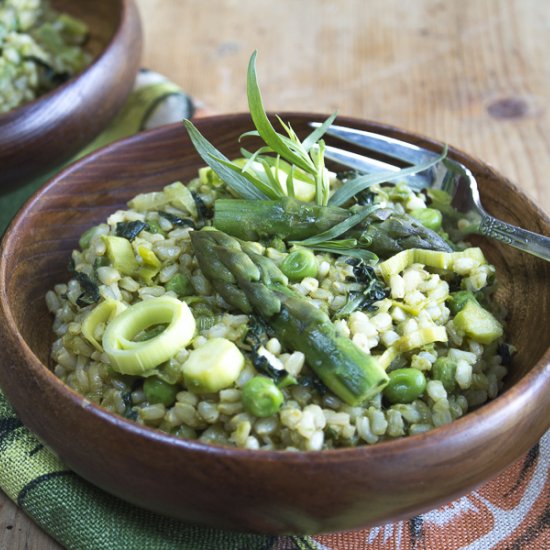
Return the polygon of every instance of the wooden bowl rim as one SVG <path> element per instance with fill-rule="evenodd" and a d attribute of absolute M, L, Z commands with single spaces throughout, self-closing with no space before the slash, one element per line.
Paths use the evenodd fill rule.
<path fill-rule="evenodd" d="M 40 107 L 42 103 L 47 103 L 51 98 L 57 94 L 61 94 L 67 89 L 79 84 L 95 66 L 97 66 L 109 52 L 114 44 L 118 42 L 120 35 L 124 33 L 129 21 L 129 5 L 135 0 L 113 0 L 119 3 L 120 21 L 113 35 L 98 55 L 81 71 L 73 76 L 65 82 L 49 91 L 22 105 L 5 113 L 0 113 L 0 129 L 5 125 L 21 120 L 29 115 L 30 111 L 33 111 Z"/>
<path fill-rule="evenodd" d="M 523 404 L 546 391 L 550 393 L 550 346 L 528 373 L 506 391 L 487 403 L 450 423 L 420 434 L 380 442 L 375 444 L 315 451 L 257 450 L 243 449 L 179 438 L 129 420 L 108 411 L 86 399 L 61 381 L 47 366 L 43 364 L 16 329 L 16 324 L 11 312 L 4 284 L 0 292 L 0 314 L 5 320 L 3 329 L 17 344 L 27 358 L 27 365 L 40 380 L 69 400 L 73 406 L 86 409 L 99 420 L 115 428 L 144 438 L 150 442 L 189 451 L 226 456 L 245 461 L 283 461 L 291 464 L 306 461 L 335 461 L 373 458 L 382 459 L 387 454 L 398 454 L 425 449 L 468 436 L 472 426 L 476 425 L 476 440 L 491 432 L 491 426 L 495 426 L 502 422 L 512 402 L 517 410 L 522 408 Z M 39 200 L 67 177 L 103 156 L 131 146 L 135 142 L 151 139 L 175 129 L 181 123 L 176 123 L 145 131 L 104 146 L 67 167 L 51 179 L 28 199 L 6 229 L 0 247 L 4 252 L 0 260 L 0 282 L 6 279 L 6 253 L 17 240 L 17 229 L 23 219 Z M 527 201 L 536 210 L 545 226 L 550 232 L 550 217 L 537 206 L 524 192 L 486 163 L 449 145 L 449 156 L 456 156 L 468 159 L 477 165 L 472 171 L 476 174 L 481 170 L 505 182 L 523 201 Z M 432 147 L 442 147 L 441 142 L 416 133 L 383 123 L 354 117 L 341 116 L 337 119 L 344 125 L 362 124 L 376 127 L 381 133 L 392 132 Z M 193 121 L 197 127 L 227 125 L 244 118 L 251 118 L 247 112 L 204 117 Z M 296 117 L 313 120 L 324 120 L 328 115 L 290 111 L 278 113 L 281 118 Z"/>

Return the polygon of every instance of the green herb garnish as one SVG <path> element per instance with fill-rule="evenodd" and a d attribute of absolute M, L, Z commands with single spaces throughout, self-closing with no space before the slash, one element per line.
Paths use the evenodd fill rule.
<path fill-rule="evenodd" d="M 286 196 L 294 197 L 295 193 L 294 185 L 296 176 L 296 169 L 300 170 L 301 179 L 315 186 L 315 201 L 319 206 L 328 204 L 330 190 L 328 173 L 324 165 L 324 143 L 320 139 L 335 118 L 336 113 L 329 117 L 324 123 L 301 142 L 292 128 L 277 117 L 287 135 L 277 132 L 271 123 L 264 108 L 255 68 L 256 52 L 254 52 L 249 63 L 247 81 L 247 91 L 250 113 L 256 130 L 244 133 L 240 139 L 252 136 L 261 138 L 266 144 L 253 153 L 243 150 L 243 156 L 247 159 L 244 164 L 229 160 L 202 136 L 189 120 L 183 121 L 198 152 L 203 159 L 236 194 L 245 199 L 276 199 Z M 279 177 L 279 162 L 281 158 L 290 164 L 284 186 Z"/>
<path fill-rule="evenodd" d="M 148 224 L 139 220 L 127 222 L 118 222 L 116 225 L 115 234 L 120 237 L 126 238 L 127 240 L 132 241 L 139 235 L 139 233 L 145 229 L 148 229 Z"/>

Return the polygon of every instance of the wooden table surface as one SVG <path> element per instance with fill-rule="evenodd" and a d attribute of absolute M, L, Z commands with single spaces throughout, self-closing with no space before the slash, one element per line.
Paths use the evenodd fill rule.
<path fill-rule="evenodd" d="M 246 66 L 252 50 L 258 49 L 257 69 L 266 107 L 272 111 L 297 110 L 327 113 L 334 112 L 381 121 L 429 135 L 486 160 L 525 190 L 545 211 L 550 211 L 549 177 L 550 173 L 550 89 L 550 11 L 548 2 L 537 0 L 413 0 L 276 0 L 136 0 L 142 13 L 146 41 L 143 65 L 167 75 L 198 99 L 212 113 L 243 111 L 247 108 L 245 92 Z M 0 549 L 58 550 L 59 546 L 0 493 Z"/>

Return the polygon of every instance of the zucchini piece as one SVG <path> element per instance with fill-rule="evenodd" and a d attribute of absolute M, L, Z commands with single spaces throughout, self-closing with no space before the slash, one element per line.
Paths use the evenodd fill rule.
<path fill-rule="evenodd" d="M 143 262 L 143 266 L 138 269 L 137 273 L 140 278 L 144 280 L 147 284 L 151 285 L 155 276 L 158 274 L 161 268 L 162 264 L 161 262 L 152 250 L 142 245 L 138 245 L 138 253 Z"/>
<path fill-rule="evenodd" d="M 124 275 L 132 275 L 138 270 L 139 265 L 135 257 L 134 251 L 130 242 L 126 238 L 111 235 L 107 235 L 102 237 L 105 243 L 107 254 L 112 266 Z"/>
<path fill-rule="evenodd" d="M 179 180 L 173 183 L 164 187 L 164 192 L 170 203 L 175 207 L 185 212 L 188 212 L 196 221 L 198 217 L 197 207 L 191 191 L 182 183 Z"/>
<path fill-rule="evenodd" d="M 466 336 L 479 343 L 484 344 L 489 344 L 501 337 L 503 334 L 503 328 L 501 324 L 490 312 L 485 309 L 475 300 L 468 300 L 462 309 L 458 312 L 454 318 L 454 323 L 456 327 L 464 332 Z"/>
<path fill-rule="evenodd" d="M 453 315 L 455 315 L 462 310 L 468 301 L 473 301 L 478 303 L 474 295 L 471 291 L 456 291 L 458 292 L 451 293 L 448 300 L 448 305 L 450 310 Z"/>
<path fill-rule="evenodd" d="M 184 382 L 188 389 L 199 394 L 216 392 L 229 387 L 235 383 L 245 364 L 244 356 L 234 343 L 224 338 L 213 338 L 200 347 L 192 351 L 182 367 Z"/>

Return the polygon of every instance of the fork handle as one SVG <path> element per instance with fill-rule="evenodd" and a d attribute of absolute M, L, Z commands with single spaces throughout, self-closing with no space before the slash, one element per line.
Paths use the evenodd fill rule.
<path fill-rule="evenodd" d="M 550 238 L 515 226 L 499 220 L 485 213 L 482 219 L 477 232 L 482 235 L 489 237 L 534 255 L 547 261 L 550 261 Z"/>

